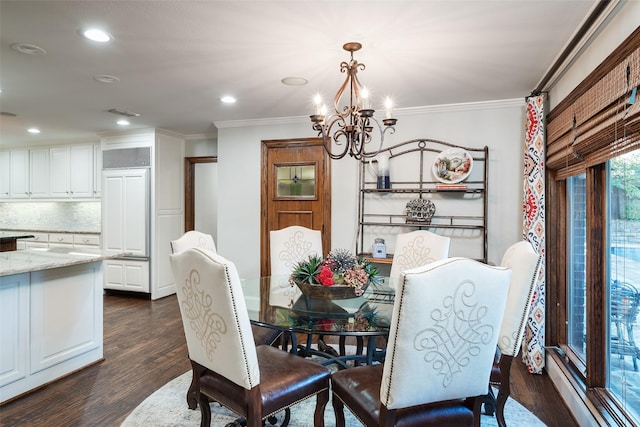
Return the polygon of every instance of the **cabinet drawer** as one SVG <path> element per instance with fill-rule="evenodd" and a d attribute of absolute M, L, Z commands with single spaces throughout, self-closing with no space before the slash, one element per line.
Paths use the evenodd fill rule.
<path fill-rule="evenodd" d="M 31 242 L 48 243 L 49 239 L 49 235 L 46 233 L 41 233 L 25 232 L 25 234 L 33 235 L 35 237 L 27 239 L 24 239 L 25 242 Z"/>
<path fill-rule="evenodd" d="M 98 235 L 77 235 L 77 234 L 73 236 L 73 242 L 75 246 L 80 246 L 78 245 L 87 246 L 100 246 L 100 236 Z"/>
<path fill-rule="evenodd" d="M 51 233 L 53 234 L 49 234 L 49 243 L 52 244 L 73 244 L 73 236 L 72 234 L 60 233 Z"/>

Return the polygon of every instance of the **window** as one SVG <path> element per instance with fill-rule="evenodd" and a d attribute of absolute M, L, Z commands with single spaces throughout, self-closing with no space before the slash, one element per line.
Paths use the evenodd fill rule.
<path fill-rule="evenodd" d="M 277 193 L 276 198 L 302 198 L 307 199 L 316 197 L 316 164 L 297 164 L 295 165 L 276 165 Z"/>
<path fill-rule="evenodd" d="M 559 347 L 565 352 L 552 350 L 547 354 L 568 374 L 556 380 L 566 379 L 576 393 L 572 396 L 583 401 L 582 408 L 575 407 L 577 413 L 596 412 L 613 425 L 640 425 L 640 353 L 636 352 L 640 322 L 633 309 L 640 281 L 640 232 L 638 227 L 640 206 L 639 166 L 640 152 L 640 103 L 636 97 L 640 82 L 640 28 L 638 28 L 597 67 L 546 115 L 546 224 L 547 239 L 546 266 L 547 304 L 546 345 Z"/>
<path fill-rule="evenodd" d="M 586 251 L 586 185 L 585 174 L 567 179 L 567 188 L 569 212 L 568 225 L 568 246 L 567 250 L 569 260 L 568 267 L 568 315 L 569 319 L 568 326 L 568 344 L 572 351 L 579 358 L 581 366 L 586 363 L 586 341 L 587 337 L 586 328 Z"/>
<path fill-rule="evenodd" d="M 640 421 L 640 331 L 638 315 L 640 300 L 640 149 L 612 159 L 608 163 L 607 193 L 609 197 L 606 222 L 608 239 L 607 264 L 609 311 L 609 340 L 608 387 L 615 398 L 636 421 Z"/>

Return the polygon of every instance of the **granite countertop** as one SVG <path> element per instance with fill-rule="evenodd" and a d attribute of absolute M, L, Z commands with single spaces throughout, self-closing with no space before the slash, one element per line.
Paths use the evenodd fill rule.
<path fill-rule="evenodd" d="M 127 254 L 109 254 L 102 250 L 87 248 L 57 248 L 33 248 L 24 250 L 4 252 L 0 252 L 0 276 L 5 276 L 22 273 L 55 268 L 104 260 L 104 259 L 120 257 Z"/>
<path fill-rule="evenodd" d="M 8 233 L 20 233 L 24 234 L 26 232 L 30 233 L 34 232 L 41 233 L 56 233 L 79 234 L 101 234 L 100 230 L 93 231 L 87 230 L 72 230 L 66 229 L 62 230 L 62 229 L 58 230 L 52 229 L 36 229 L 32 228 L 18 229 L 2 228 L 1 231 Z"/>

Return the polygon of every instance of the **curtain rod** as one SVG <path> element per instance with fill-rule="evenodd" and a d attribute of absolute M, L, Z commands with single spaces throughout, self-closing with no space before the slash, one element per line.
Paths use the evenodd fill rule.
<path fill-rule="evenodd" d="M 535 89 L 531 93 L 529 96 L 537 96 L 541 94 L 544 87 L 558 70 L 571 53 L 605 10 L 611 1 L 612 0 L 600 0 L 596 6 L 566 47 L 562 52 L 560 56 L 554 63 L 544 76 Z"/>

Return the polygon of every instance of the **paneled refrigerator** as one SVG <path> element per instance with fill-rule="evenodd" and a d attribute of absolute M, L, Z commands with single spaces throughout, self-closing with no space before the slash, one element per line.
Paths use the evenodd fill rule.
<path fill-rule="evenodd" d="M 104 289 L 150 293 L 149 266 L 150 200 L 149 163 L 144 161 L 131 163 L 123 162 L 128 167 L 122 167 L 121 154 L 115 152 L 128 150 L 114 150 L 114 154 L 105 151 L 103 175 L 102 202 L 103 250 L 113 254 L 125 252 L 125 255 L 119 258 L 106 260 L 104 264 Z M 116 160 L 109 158 L 109 155 L 113 156 Z"/>

